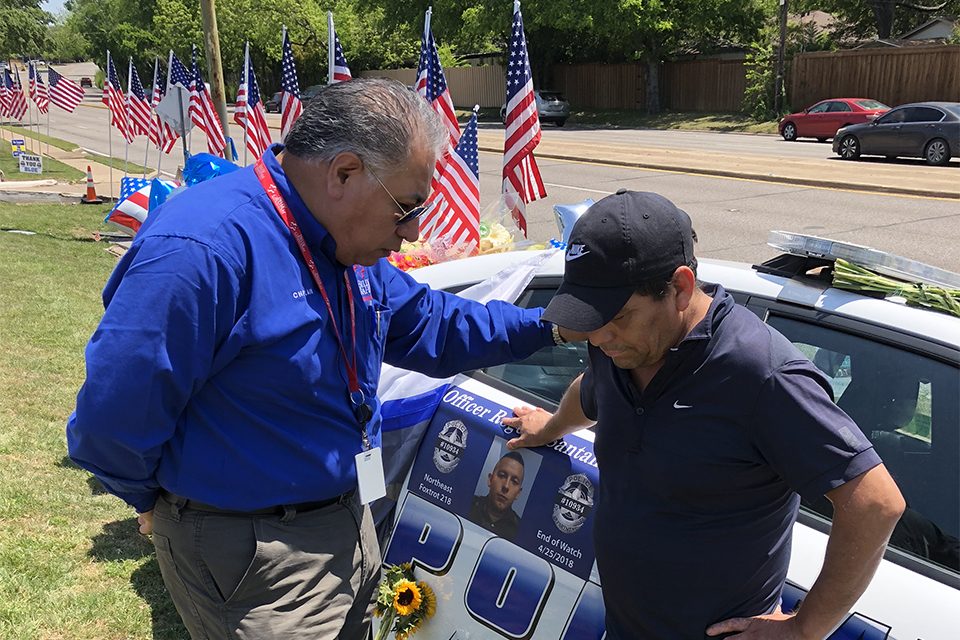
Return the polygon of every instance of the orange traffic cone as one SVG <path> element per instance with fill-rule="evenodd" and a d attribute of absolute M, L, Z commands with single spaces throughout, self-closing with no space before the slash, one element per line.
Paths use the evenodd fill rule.
<path fill-rule="evenodd" d="M 87 172 L 86 195 L 81 200 L 81 204 L 99 204 L 103 203 L 103 200 L 97 196 L 93 179 L 91 166 L 88 164 Z"/>

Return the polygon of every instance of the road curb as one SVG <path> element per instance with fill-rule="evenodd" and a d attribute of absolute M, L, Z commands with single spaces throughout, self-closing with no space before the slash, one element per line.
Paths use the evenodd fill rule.
<path fill-rule="evenodd" d="M 694 168 L 666 163 L 630 161 L 602 158 L 590 158 L 573 155 L 535 152 L 536 157 L 594 164 L 600 164 L 642 169 L 653 169 L 708 176 L 744 179 L 781 184 L 785 184 L 886 194 L 949 199 L 960 199 L 960 193 L 956 192 L 900 187 L 890 187 L 879 185 L 847 182 L 816 178 L 807 178 L 791 176 L 783 176 L 717 169 Z M 502 147 L 488 147 L 480 146 L 479 151 L 495 153 L 503 153 Z"/>

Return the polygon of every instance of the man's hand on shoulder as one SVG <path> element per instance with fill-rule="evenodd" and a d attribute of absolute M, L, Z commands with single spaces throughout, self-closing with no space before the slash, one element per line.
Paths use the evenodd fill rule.
<path fill-rule="evenodd" d="M 804 634 L 799 626 L 796 616 L 782 613 L 779 609 L 773 613 L 749 618 L 733 618 L 712 625 L 706 630 L 707 636 L 719 636 L 725 633 L 724 638 L 743 640 L 820 640 Z"/>

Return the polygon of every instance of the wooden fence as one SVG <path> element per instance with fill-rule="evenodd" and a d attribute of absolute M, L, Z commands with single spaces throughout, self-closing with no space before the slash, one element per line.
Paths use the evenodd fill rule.
<path fill-rule="evenodd" d="M 960 102 L 960 44 L 928 47 L 892 48 L 799 54 L 793 59 L 787 100 L 797 110 L 807 107 L 820 100 L 832 97 L 864 97 L 873 98 L 892 106 L 917 101 L 945 101 Z"/>
<path fill-rule="evenodd" d="M 787 81 L 787 102 L 796 111 L 819 100 L 832 97 L 870 97 L 890 105 L 929 100 L 960 101 L 960 44 L 896 49 L 892 48 L 799 54 L 791 61 Z M 746 84 L 744 60 L 706 58 L 694 60 L 666 62 L 661 66 L 660 91 L 662 108 L 677 111 L 700 112 L 736 112 L 741 110 Z M 627 109 L 646 109 L 646 69 L 642 63 L 555 65 L 551 71 L 553 82 L 543 88 L 561 91 L 571 103 L 572 108 Z M 466 108 L 478 104 L 482 107 L 500 107 L 504 100 L 504 71 L 501 65 L 445 69 L 446 78 L 456 106 Z M 364 77 L 390 77 L 412 85 L 415 80 L 415 69 L 364 71 Z"/>
<path fill-rule="evenodd" d="M 486 65 L 475 67 L 457 67 L 445 69 L 444 72 L 448 87 L 457 107 L 470 108 L 477 104 L 482 107 L 493 107 L 498 108 L 503 104 L 505 95 L 504 67 L 497 65 Z M 381 77 L 395 79 L 408 85 L 413 85 L 416 79 L 416 69 L 400 69 L 396 70 L 374 70 L 361 73 L 362 77 Z"/>
<path fill-rule="evenodd" d="M 696 60 L 668 62 L 663 65 L 661 73 L 661 104 L 664 109 L 689 112 L 739 112 L 742 108 L 746 85 L 744 61 L 736 59 L 700 59 Z"/>
<path fill-rule="evenodd" d="M 646 102 L 646 76 L 643 65 L 634 63 L 622 64 L 593 64 L 555 65 L 552 71 L 553 81 L 547 89 L 554 89 L 562 92 L 574 109 L 582 108 L 633 109 L 644 109 Z"/>

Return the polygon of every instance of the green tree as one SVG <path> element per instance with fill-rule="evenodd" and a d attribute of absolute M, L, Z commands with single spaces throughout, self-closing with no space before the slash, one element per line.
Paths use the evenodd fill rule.
<path fill-rule="evenodd" d="M 0 0 L 0 54 L 4 58 L 17 57 L 34 58 L 39 56 L 43 51 L 46 38 L 47 26 L 52 20 L 52 16 L 40 8 L 42 0 Z"/>
<path fill-rule="evenodd" d="M 800 0 L 793 11 L 802 11 L 821 10 L 832 14 L 839 21 L 833 26 L 834 37 L 841 41 L 862 40 L 872 38 L 887 39 L 911 30 L 938 15 L 960 15 L 960 0 L 946 0 L 938 2 L 934 0 Z"/>
<path fill-rule="evenodd" d="M 88 43 L 87 55 L 104 68 L 106 61 L 106 50 L 110 50 L 119 74 L 125 77 L 127 57 L 132 57 L 139 67 L 153 62 L 153 56 L 162 50 L 166 53 L 153 29 L 153 16 L 157 3 L 152 0 L 133 2 L 126 0 L 68 0 L 65 6 L 69 13 L 65 23 L 76 32 L 84 35 Z"/>
<path fill-rule="evenodd" d="M 80 61 L 86 59 L 89 54 L 90 44 L 84 35 L 76 30 L 72 25 L 67 23 L 65 18 L 61 17 L 48 27 L 44 49 L 42 56 L 48 60 L 63 61 Z"/>
<path fill-rule="evenodd" d="M 541 86 L 550 82 L 549 70 L 555 63 L 589 61 L 613 62 L 644 60 L 648 70 L 648 111 L 659 112 L 659 72 L 662 61 L 675 55 L 692 51 L 707 51 L 713 47 L 754 41 L 765 17 L 772 12 L 772 0 L 526 0 L 521 6 L 535 83 Z M 497 51 L 505 54 L 511 24 L 512 4 L 503 0 L 451 0 L 436 7 L 432 17 L 432 28 L 438 42 L 449 44 L 462 53 Z M 426 3 L 406 0 L 356 0 L 364 8 L 379 7 L 387 20 L 406 30 L 420 32 Z"/>

